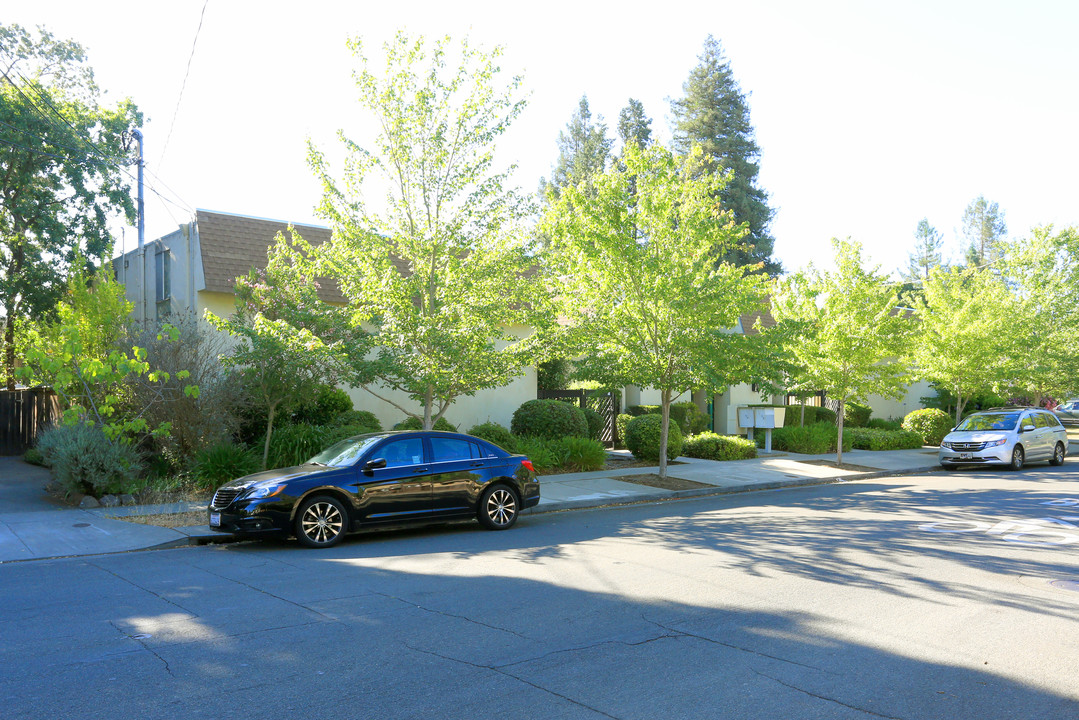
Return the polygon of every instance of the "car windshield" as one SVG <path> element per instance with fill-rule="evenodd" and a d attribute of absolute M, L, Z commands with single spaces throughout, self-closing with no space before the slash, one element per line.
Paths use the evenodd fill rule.
<path fill-rule="evenodd" d="M 318 464 L 333 467 L 345 467 L 354 464 L 366 449 L 383 437 L 379 435 L 356 437 L 340 441 L 308 460 L 306 464 Z"/>
<path fill-rule="evenodd" d="M 1014 430 L 1019 419 L 1021 413 L 1002 413 L 998 414 L 976 414 L 965 418 L 956 429 L 957 431 Z"/>

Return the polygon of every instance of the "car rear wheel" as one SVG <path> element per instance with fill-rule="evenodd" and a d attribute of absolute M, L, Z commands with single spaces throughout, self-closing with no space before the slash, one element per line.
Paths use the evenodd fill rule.
<path fill-rule="evenodd" d="M 1064 444 L 1060 442 L 1058 442 L 1055 447 L 1053 456 L 1050 462 L 1051 465 L 1058 466 L 1063 464 L 1065 459 L 1066 451 Z"/>
<path fill-rule="evenodd" d="M 295 534 L 300 544 L 310 548 L 329 548 L 339 543 L 346 533 L 348 525 L 348 511 L 340 500 L 329 496 L 323 495 L 310 498 L 303 502 L 295 518 Z"/>
<path fill-rule="evenodd" d="M 1011 458 L 1010 466 L 1012 470 L 1019 470 L 1023 467 L 1025 459 L 1025 454 L 1023 448 L 1017 444 L 1013 450 Z"/>
<path fill-rule="evenodd" d="M 493 530 L 503 530 L 508 529 L 514 525 L 519 515 L 520 501 L 518 494 L 511 487 L 500 484 L 489 487 L 485 490 L 481 497 L 477 513 L 478 520 L 487 528 Z"/>

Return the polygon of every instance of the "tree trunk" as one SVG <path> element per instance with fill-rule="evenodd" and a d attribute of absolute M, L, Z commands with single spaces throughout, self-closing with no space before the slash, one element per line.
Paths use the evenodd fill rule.
<path fill-rule="evenodd" d="M 264 444 L 264 450 L 262 460 L 262 470 L 267 470 L 268 455 L 271 439 L 274 419 L 275 415 L 276 405 L 269 407 L 267 422 L 267 426 Z"/>
<path fill-rule="evenodd" d="M 429 430 L 433 429 L 432 409 L 433 399 L 433 391 L 429 385 L 425 394 L 423 425 L 423 430 Z"/>
<path fill-rule="evenodd" d="M 805 403 L 806 403 L 805 398 L 802 398 L 801 401 L 800 427 L 804 427 Z"/>
<path fill-rule="evenodd" d="M 956 410 L 955 425 L 958 426 L 961 420 L 962 416 L 962 411 L 965 407 L 966 401 L 963 400 L 960 392 L 956 392 Z"/>
<path fill-rule="evenodd" d="M 670 415 L 671 391 L 664 389 L 661 395 L 661 430 L 659 454 L 659 476 L 664 480 L 667 476 L 667 451 L 669 439 Z"/>
<path fill-rule="evenodd" d="M 841 399 L 838 404 L 837 417 L 837 465 L 842 465 L 843 438 L 844 420 L 844 408 L 845 402 Z"/>

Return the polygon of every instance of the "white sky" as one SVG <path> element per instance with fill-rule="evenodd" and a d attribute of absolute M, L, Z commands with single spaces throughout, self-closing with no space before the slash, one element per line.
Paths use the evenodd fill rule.
<path fill-rule="evenodd" d="M 346 35 L 360 35 L 373 50 L 400 28 L 414 34 L 470 36 L 475 45 L 505 45 L 504 70 L 523 73 L 530 105 L 498 147 L 502 164 L 518 163 L 517 183 L 531 192 L 556 161 L 556 139 L 584 93 L 616 138 L 617 114 L 631 96 L 642 101 L 660 140 L 669 140 L 670 98 L 678 96 L 709 32 L 721 41 L 750 106 L 761 154 L 760 185 L 771 194 L 776 255 L 788 270 L 830 263 L 830 238 L 852 236 L 886 272 L 905 265 L 917 223 L 924 216 L 945 236 L 945 255 L 959 259 L 962 211 L 979 193 L 1000 205 L 1013 238 L 1045 223 L 1079 225 L 1079 46 L 1079 4 L 1069 0 L 906 0 L 900 3 L 857 0 L 602 2 L 383 2 L 209 0 L 172 134 L 165 147 L 204 0 L 139 3 L 41 0 L 8 4 L 0 22 L 37 26 L 83 44 L 108 99 L 130 96 L 144 112 L 149 183 L 183 208 L 147 194 L 147 240 L 169 233 L 194 207 L 310 223 L 320 190 L 305 162 L 307 136 L 330 151 L 338 128 L 362 143 L 370 137 L 349 75 L 356 65 L 345 47 Z M 125 246 L 135 245 L 135 230 L 126 229 Z"/>

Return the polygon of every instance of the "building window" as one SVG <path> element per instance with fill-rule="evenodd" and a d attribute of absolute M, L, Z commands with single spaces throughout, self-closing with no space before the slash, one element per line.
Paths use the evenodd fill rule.
<path fill-rule="evenodd" d="M 171 299 L 171 273 L 169 252 L 165 249 L 157 251 L 155 258 L 155 273 L 156 301 L 161 302 Z"/>

